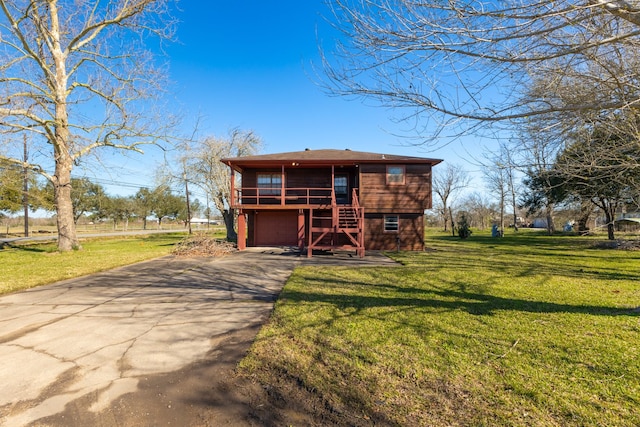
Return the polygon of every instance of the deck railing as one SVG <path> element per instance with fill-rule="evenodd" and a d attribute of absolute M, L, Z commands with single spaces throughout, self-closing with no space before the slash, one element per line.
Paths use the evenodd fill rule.
<path fill-rule="evenodd" d="M 290 205 L 336 206 L 336 199 L 334 189 L 326 187 L 318 188 L 310 188 L 306 187 L 294 188 L 272 188 L 244 187 L 235 190 L 234 207 L 239 207 L 249 205 L 264 206 L 281 205 L 283 206 Z M 358 189 L 353 187 L 352 192 L 351 203 L 359 208 L 358 197 Z M 284 190 L 284 198 L 282 193 Z"/>
<path fill-rule="evenodd" d="M 251 205 L 265 206 L 272 205 L 330 205 L 334 204 L 335 196 L 332 188 L 283 188 L 270 188 L 245 187 L 236 190 L 234 201 L 236 206 Z M 284 197 L 282 193 L 284 190 Z"/>
<path fill-rule="evenodd" d="M 352 199 L 351 203 L 355 209 L 360 207 L 358 193 L 358 188 L 353 188 L 352 191 Z"/>

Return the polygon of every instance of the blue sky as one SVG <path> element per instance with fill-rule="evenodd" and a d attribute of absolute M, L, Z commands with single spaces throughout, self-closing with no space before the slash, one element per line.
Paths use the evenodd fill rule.
<path fill-rule="evenodd" d="M 464 163 L 459 154 L 465 156 L 465 150 L 458 142 L 437 150 L 425 146 L 421 147 L 411 146 L 414 141 L 397 135 L 414 136 L 408 124 L 398 123 L 392 119 L 403 114 L 357 100 L 326 95 L 318 84 L 320 68 L 319 43 L 330 49 L 337 34 L 323 18 L 329 13 L 322 0 L 276 0 L 268 2 L 253 0 L 205 1 L 181 1 L 176 17 L 180 20 L 176 42 L 166 48 L 172 85 L 169 89 L 172 107 L 187 118 L 183 132 L 190 135 L 195 117 L 202 116 L 199 131 L 200 136 L 214 135 L 225 136 L 230 128 L 252 129 L 264 139 L 263 153 L 268 153 L 326 148 L 345 149 L 440 158 L 453 163 Z M 160 159 L 157 150 L 150 149 L 145 157 L 133 156 L 126 160 L 116 160 L 119 166 L 117 174 L 107 179 L 143 185 L 153 185 L 153 176 Z M 134 193 L 136 189 L 123 187 L 119 189 L 109 189 L 110 193 Z"/>

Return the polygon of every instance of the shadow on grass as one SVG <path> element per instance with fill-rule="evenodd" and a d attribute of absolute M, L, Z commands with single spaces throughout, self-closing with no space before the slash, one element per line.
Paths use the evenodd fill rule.
<path fill-rule="evenodd" d="M 607 256 L 606 251 L 596 250 L 593 246 L 594 240 L 586 240 L 579 238 L 523 235 L 506 237 L 499 239 L 483 236 L 467 241 L 442 236 L 431 238 L 432 242 L 446 242 L 446 247 L 439 247 L 429 254 L 403 254 L 391 257 L 407 266 L 437 271 L 442 268 L 497 273 L 509 277 L 529 277 L 538 275 L 542 277 L 560 276 L 570 278 L 609 280 L 640 280 L 640 274 L 632 266 L 640 258 L 634 253 L 618 253 Z"/>
<path fill-rule="evenodd" d="M 630 280 L 635 281 L 640 280 L 640 275 L 630 269 L 628 264 L 602 266 L 595 266 L 596 258 L 587 255 L 571 256 L 571 260 L 563 259 L 567 255 L 549 254 L 537 254 L 534 259 L 522 258 L 504 262 L 500 259 L 493 260 L 490 254 L 484 259 L 465 257 L 456 258 L 452 257 L 442 262 L 442 266 L 448 269 L 455 268 L 461 270 L 480 270 L 485 269 L 490 273 L 499 274 L 505 277 L 512 277 L 523 278 L 537 276 L 546 277 L 557 276 L 578 279 L 593 279 L 614 281 L 619 280 Z M 440 268 L 436 265 L 407 264 L 412 267 L 419 268 Z"/>
<path fill-rule="evenodd" d="M 453 290 L 422 290 L 407 288 L 396 288 L 397 292 L 411 295 L 406 297 L 365 296 L 359 295 L 355 296 L 326 294 L 314 292 L 284 291 L 280 298 L 294 302 L 318 302 L 331 304 L 342 310 L 352 308 L 358 310 L 379 307 L 401 307 L 431 309 L 435 311 L 446 310 L 444 311 L 462 310 L 474 315 L 492 315 L 499 311 L 515 311 L 533 313 L 570 313 L 609 316 L 640 316 L 640 312 L 636 309 L 626 309 L 614 307 L 591 305 L 577 305 L 535 301 L 513 298 L 506 298 L 472 292 Z M 328 284 L 335 284 L 335 281 L 327 281 Z"/>
<path fill-rule="evenodd" d="M 525 248 L 549 251 L 555 253 L 559 251 L 582 249 L 594 249 L 596 243 L 602 241 L 594 238 L 584 238 L 580 236 L 576 236 L 554 235 L 550 236 L 540 233 L 524 233 L 520 234 L 510 234 L 500 238 L 495 238 L 489 235 L 475 235 L 468 239 L 462 241 L 459 237 L 445 236 L 429 236 L 427 241 L 441 242 L 449 244 L 463 243 L 473 245 L 495 248 L 507 249 L 511 248 L 515 251 L 519 251 Z"/>
<path fill-rule="evenodd" d="M 31 245 L 15 245 L 7 242 L 3 242 L 5 243 L 0 244 L 0 250 L 8 249 L 12 249 L 18 251 L 27 252 L 42 253 L 46 253 L 55 252 L 56 248 L 55 246 Z"/>

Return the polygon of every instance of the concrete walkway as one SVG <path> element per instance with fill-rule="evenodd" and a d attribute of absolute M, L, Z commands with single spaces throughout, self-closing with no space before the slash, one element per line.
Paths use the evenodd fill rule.
<path fill-rule="evenodd" d="M 82 399 L 91 413 L 99 413 L 121 396 L 136 391 L 140 381 L 151 376 L 177 371 L 203 358 L 225 340 L 215 339 L 230 332 L 261 324 L 266 320 L 281 289 L 295 266 L 303 264 L 316 265 L 392 265 L 388 258 L 373 254 L 362 260 L 349 256 L 320 256 L 307 260 L 283 249 L 253 249 L 221 258 L 183 258 L 167 257 L 1 297 L 0 308 L 0 426 L 23 426 L 62 413 L 70 403 Z"/>

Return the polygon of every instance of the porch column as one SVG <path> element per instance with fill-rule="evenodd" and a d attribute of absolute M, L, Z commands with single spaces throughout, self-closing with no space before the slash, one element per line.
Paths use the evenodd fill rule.
<path fill-rule="evenodd" d="M 233 168 L 234 167 L 230 167 L 231 171 L 230 176 L 230 195 L 231 195 L 230 199 L 231 208 L 235 207 L 237 202 L 236 200 L 235 187 L 235 172 Z"/>
<path fill-rule="evenodd" d="M 299 209 L 298 216 L 298 246 L 300 251 L 302 251 L 305 245 L 305 220 L 304 211 L 303 209 Z"/>
<path fill-rule="evenodd" d="M 332 165 L 331 168 L 331 192 L 332 206 L 335 206 L 336 202 L 335 195 L 335 165 Z"/>
<path fill-rule="evenodd" d="M 237 240 L 237 244 L 238 250 L 242 250 L 246 249 L 246 217 L 244 213 L 240 212 L 238 216 L 238 225 Z"/>
<path fill-rule="evenodd" d="M 284 163 L 281 168 L 281 205 L 284 206 L 285 204 L 285 168 Z"/>
<path fill-rule="evenodd" d="M 312 257 L 313 231 L 313 208 L 309 208 L 309 233 L 308 240 L 307 253 L 307 257 L 310 258 Z"/>

